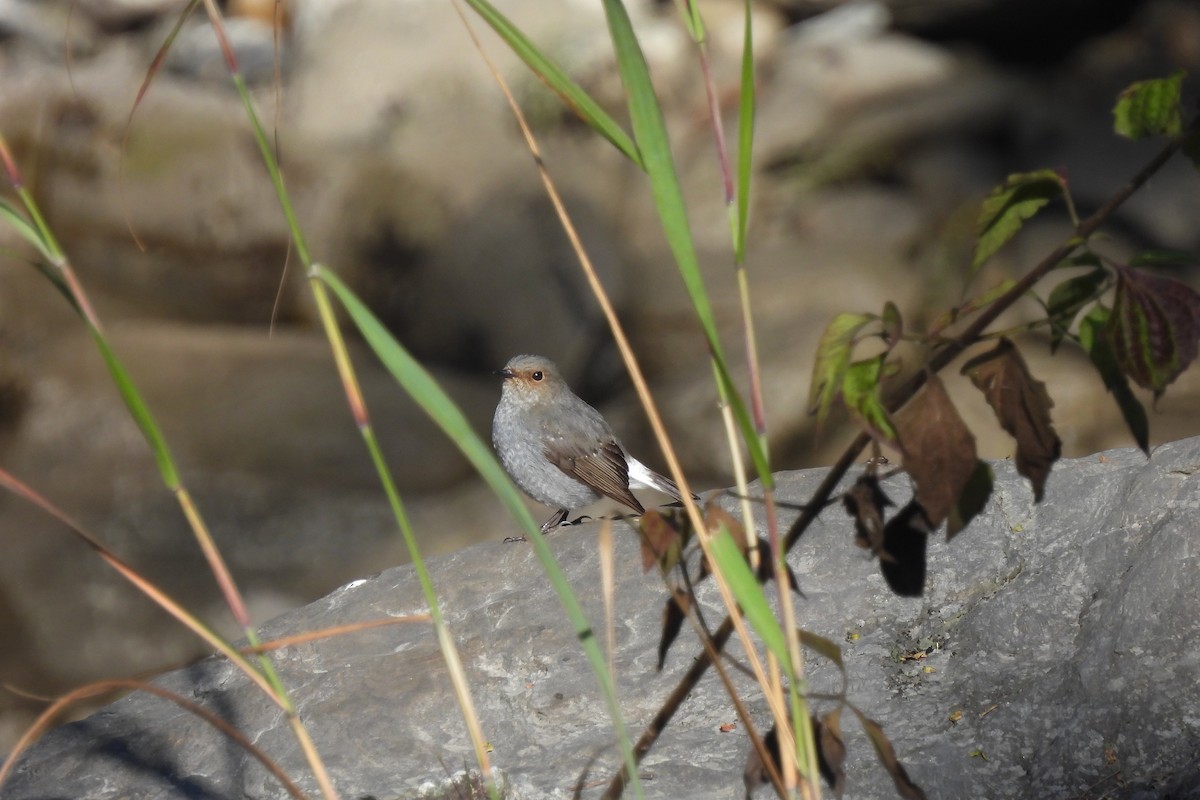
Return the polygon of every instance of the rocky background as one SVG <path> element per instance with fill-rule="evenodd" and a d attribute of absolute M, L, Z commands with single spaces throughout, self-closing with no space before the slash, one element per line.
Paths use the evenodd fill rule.
<path fill-rule="evenodd" d="M 303 277 L 288 270 L 288 233 L 210 30 L 200 16 L 188 23 L 141 106 L 133 100 L 182 3 L 151 0 L 0 0 L 0 128 L 164 431 L 258 618 L 266 619 L 349 580 L 407 560 L 340 391 Z M 777 468 L 829 463 L 847 439 L 836 427 L 817 437 L 805 407 L 814 345 L 837 310 L 878 311 L 889 298 L 918 326 L 961 298 L 975 203 L 1010 171 L 1065 168 L 1082 213 L 1095 209 L 1156 147 L 1118 140 L 1108 114 L 1117 91 L 1133 80 L 1200 68 L 1200 8 L 1181 0 L 1097 4 L 1080 0 L 856 3 L 779 1 L 755 8 L 762 74 L 749 265 Z M 277 123 L 287 179 L 313 253 L 347 277 L 486 433 L 498 390 L 490 371 L 519 351 L 554 356 L 578 391 L 603 409 L 633 450 L 656 463 L 640 411 L 503 100 L 449 3 L 424 0 L 294 0 L 279 34 L 280 84 L 275 83 L 273 4 L 229 3 L 230 31 L 263 119 Z M 39 489 L 175 595 L 229 629 L 199 553 L 81 326 L 7 227 L 0 231 L 0 466 Z M 572 119 L 495 39 L 473 22 L 540 133 L 546 160 L 631 333 L 694 482 L 721 487 L 731 482 L 706 355 L 639 174 Z M 38 693 L 178 662 L 196 655 L 195 644 L 56 525 L 10 496 L 0 497 L 0 680 Z M 505 537 L 514 527 L 451 448 L 359 347 L 356 352 L 374 419 L 427 553 Z M 629 3 L 661 91 L 704 265 L 732 353 L 740 350 L 727 227 L 694 53 L 670 3 Z M 619 117 L 624 116 L 600 6 L 591 0 L 510 0 L 500 7 Z M 1148 246 L 1200 251 L 1200 179 L 1182 160 L 1156 177 L 1112 222 L 1104 248 L 1117 259 Z M 1069 455 L 1130 442 L 1115 406 L 1084 359 L 1028 340 L 1025 355 L 1056 401 L 1055 419 Z M 728 0 L 703 2 L 721 102 L 735 106 L 741 5 Z M 1049 210 L 988 268 L 988 282 L 1021 272 L 1068 232 L 1062 208 Z M 1190 370 L 1159 403 L 1150 423 L 1155 443 L 1200 431 L 1197 369 Z M 972 393 L 957 399 L 988 457 L 1007 457 L 1010 444 Z M 0 751 L 37 704 L 0 694 Z"/>

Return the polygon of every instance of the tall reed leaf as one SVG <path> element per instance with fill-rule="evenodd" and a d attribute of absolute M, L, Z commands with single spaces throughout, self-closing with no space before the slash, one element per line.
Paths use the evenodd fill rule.
<path fill-rule="evenodd" d="M 731 378 L 690 232 L 685 205 L 671 151 L 663 115 L 652 84 L 644 56 L 634 33 L 628 13 L 620 0 L 604 0 L 604 6 L 616 53 L 618 66 L 627 95 L 635 139 L 651 184 L 652 194 L 669 244 L 699 320 L 705 333 L 724 395 L 730 402 L 758 474 L 765 486 L 773 483 L 764 445 Z"/>
<path fill-rule="evenodd" d="M 508 19 L 486 0 L 465 0 L 553 92 L 587 124 L 609 141 L 628 158 L 640 167 L 644 168 L 638 148 L 623 129 L 577 84 L 553 61 L 543 53 Z"/>

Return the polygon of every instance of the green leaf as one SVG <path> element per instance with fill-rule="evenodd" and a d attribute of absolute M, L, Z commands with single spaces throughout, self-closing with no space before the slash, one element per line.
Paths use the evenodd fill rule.
<path fill-rule="evenodd" d="M 995 188 L 983 202 L 976 229 L 977 241 L 972 260 L 972 269 L 976 270 L 1017 233 L 1026 221 L 1051 200 L 1063 194 L 1067 188 L 1063 176 L 1052 170 L 1041 170 L 1035 172 L 1011 174 L 1004 183 Z"/>
<path fill-rule="evenodd" d="M 1047 311 L 1051 326 L 1051 351 L 1056 350 L 1073 323 L 1078 313 L 1085 305 L 1098 299 L 1109 276 L 1109 272 L 1101 267 L 1089 272 L 1064 281 L 1053 289 L 1047 303 Z"/>
<path fill-rule="evenodd" d="M 766 452 L 765 438 L 759 434 L 731 375 L 720 340 L 719 331 L 698 262 L 664 120 L 650 77 L 645 59 L 621 0 L 602 0 L 616 54 L 618 67 L 627 95 L 634 136 L 651 184 L 654 201 L 669 245 L 698 319 L 705 334 L 724 398 L 729 402 L 760 480 L 769 488 L 773 480 Z"/>
<path fill-rule="evenodd" d="M 1095 253 L 1089 252 L 1081 252 L 1065 258 L 1053 267 L 1053 269 L 1062 269 L 1066 268 L 1088 266 L 1096 268 L 1102 267 L 1103 263 L 1099 257 Z"/>
<path fill-rule="evenodd" d="M 842 392 L 845 404 L 863 425 L 866 431 L 877 441 L 903 454 L 904 449 L 901 445 L 894 425 L 882 401 L 880 393 L 880 383 L 885 371 L 885 353 L 877 357 L 851 363 L 845 373 L 842 383 Z"/>
<path fill-rule="evenodd" d="M 1141 268 L 1147 267 L 1154 268 L 1162 268 L 1183 267 L 1190 268 L 1200 265 L 1200 257 L 1194 253 L 1186 251 L 1167 249 L 1150 249 L 1137 254 L 1129 261 L 1129 266 Z"/>
<path fill-rule="evenodd" d="M 1114 129 L 1117 134 L 1132 139 L 1137 139 L 1152 135 L 1177 136 L 1182 130 L 1180 107 L 1181 85 L 1185 74 L 1182 70 L 1167 78 L 1135 82 L 1122 91 L 1114 108 Z"/>
<path fill-rule="evenodd" d="M 850 362 L 855 336 L 874 317 L 863 314 L 840 313 L 827 326 L 818 345 L 810 384 L 809 413 L 815 413 L 819 424 L 824 422 L 835 398 L 840 390 Z"/>
<path fill-rule="evenodd" d="M 790 676 L 794 675 L 785 636 L 758 581 L 746 561 L 741 549 L 723 523 L 720 530 L 713 538 L 710 546 L 713 558 L 725 579 L 745 617 L 770 651 L 775 654 Z"/>
<path fill-rule="evenodd" d="M 1127 379 L 1118 366 L 1116 357 L 1105 334 L 1111 310 L 1103 306 L 1098 305 L 1080 321 L 1079 337 L 1081 345 L 1096 368 L 1106 388 L 1114 397 L 1125 421 L 1139 447 L 1148 455 L 1149 432 L 1147 415 L 1143 406 L 1130 389 Z"/>
<path fill-rule="evenodd" d="M 1118 268 L 1117 289 L 1113 309 L 1105 332 L 1121 371 L 1140 385 L 1159 395 L 1195 360 L 1200 344 L 1200 296 L 1188 286 L 1176 280 L 1129 268 Z"/>
<path fill-rule="evenodd" d="M 553 61 L 544 54 L 507 18 L 486 0 L 465 0 L 476 12 L 509 46 L 551 90 L 555 92 L 569 108 L 587 124 L 604 137 L 635 164 L 644 169 L 644 164 L 636 146 L 625 131 L 577 84 Z"/>

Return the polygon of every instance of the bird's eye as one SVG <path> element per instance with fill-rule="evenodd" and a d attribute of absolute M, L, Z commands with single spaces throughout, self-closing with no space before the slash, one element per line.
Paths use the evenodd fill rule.
<path fill-rule="evenodd" d="M 534 381 L 539 381 L 543 380 L 543 373 L 540 371 L 534 371 L 531 376 Z"/>

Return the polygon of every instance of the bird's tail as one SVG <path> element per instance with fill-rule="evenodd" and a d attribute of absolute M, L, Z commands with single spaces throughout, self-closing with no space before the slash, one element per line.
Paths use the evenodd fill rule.
<path fill-rule="evenodd" d="M 683 502 L 682 495 L 676 483 L 672 480 L 650 469 L 635 459 L 627 456 L 628 468 L 628 475 L 631 486 L 653 489 L 668 494 L 678 501 Z M 699 503 L 701 498 L 693 493 L 692 498 Z"/>

